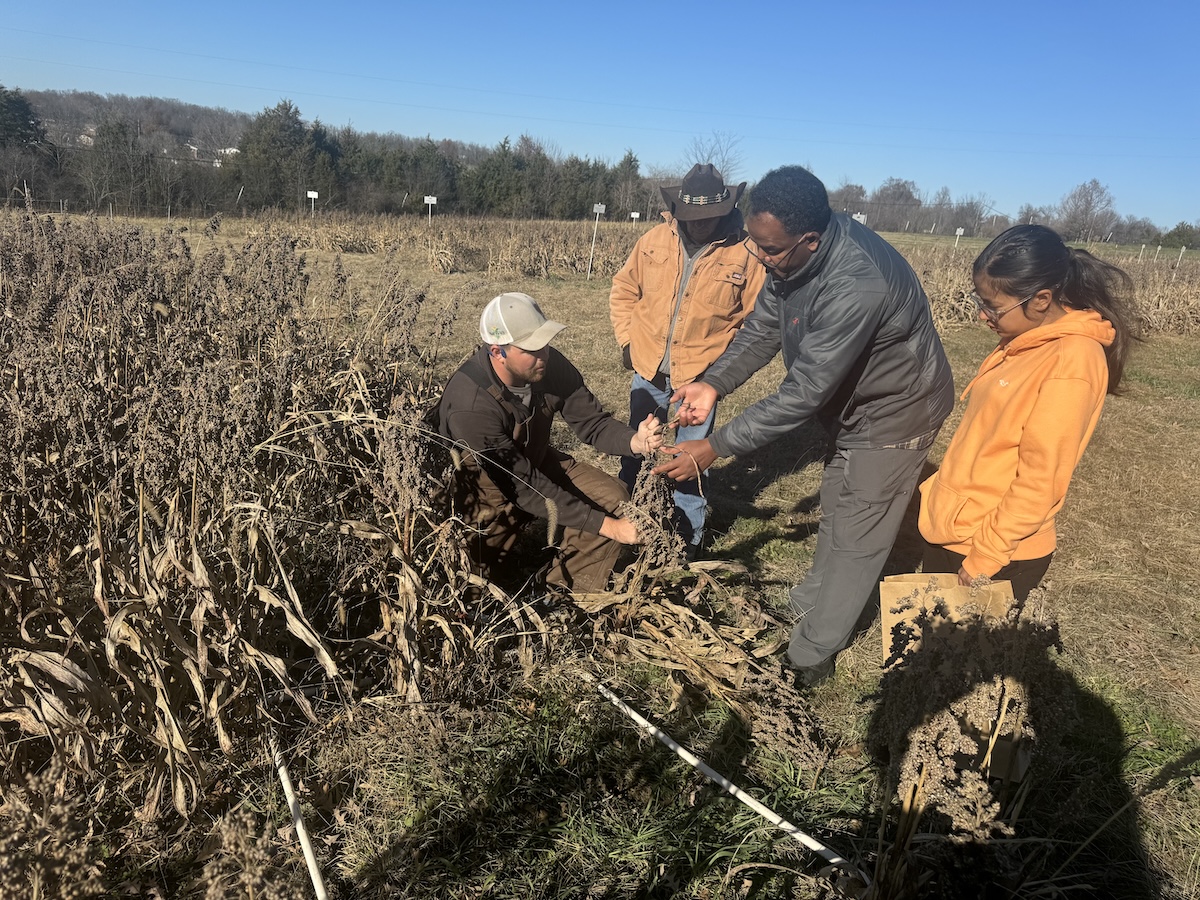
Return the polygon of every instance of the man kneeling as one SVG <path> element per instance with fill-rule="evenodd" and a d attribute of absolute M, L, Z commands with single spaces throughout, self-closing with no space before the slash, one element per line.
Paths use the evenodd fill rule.
<path fill-rule="evenodd" d="M 604 411 L 573 364 L 548 344 L 565 326 L 546 318 L 531 296 L 513 292 L 497 296 L 485 307 L 479 324 L 483 346 L 450 378 L 439 405 L 439 431 L 466 449 L 456 481 L 455 502 L 465 521 L 475 529 L 469 550 L 477 573 L 489 578 L 501 570 L 522 529 L 535 518 L 556 521 L 561 530 L 556 559 L 546 575 L 546 585 L 585 593 L 605 590 L 622 545 L 641 542 L 634 523 L 615 514 L 629 494 L 621 481 L 550 446 L 551 423 L 557 412 L 583 442 L 614 456 L 653 454 L 662 444 L 660 421 L 649 415 L 635 430 Z"/>

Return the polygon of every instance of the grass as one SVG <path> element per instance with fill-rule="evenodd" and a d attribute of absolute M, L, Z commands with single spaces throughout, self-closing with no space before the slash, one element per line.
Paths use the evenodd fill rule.
<path fill-rule="evenodd" d="M 691 750 L 787 819 L 868 867 L 895 833 L 893 793 L 884 783 L 887 761 L 877 757 L 878 709 L 912 707 L 915 694 L 882 679 L 878 623 L 840 657 L 837 676 L 807 697 L 784 686 L 770 660 L 711 663 L 707 678 L 638 660 L 653 624 L 678 656 L 712 647 L 686 631 L 682 609 L 744 635 L 727 643 L 741 654 L 768 647 L 787 631 L 778 617 L 789 588 L 807 572 L 815 539 L 822 437 L 804 428 L 750 458 L 722 462 L 711 476 L 713 555 L 729 564 L 727 572 L 664 575 L 643 596 L 597 611 L 576 635 L 547 634 L 526 657 L 509 638 L 430 667 L 440 689 L 415 701 L 366 671 L 351 705 L 314 701 L 319 724 L 290 730 L 288 755 L 333 896 L 358 898 L 811 897 L 835 895 L 818 858 L 768 826 L 637 729 L 593 690 L 587 678 L 600 678 Z M 1154 333 L 1135 351 L 1126 395 L 1110 399 L 1060 518 L 1061 542 L 1044 602 L 1063 642 L 1033 700 L 1058 728 L 1036 770 L 1014 834 L 982 843 L 948 844 L 936 800 L 909 850 L 912 872 L 933 873 L 926 896 L 984 896 L 968 887 L 971 871 L 1029 875 L 1015 896 L 1075 895 L 1185 898 L 1200 894 L 1200 595 L 1193 563 L 1200 480 L 1194 447 L 1200 428 L 1196 342 L 1185 334 Z M 516 271 L 525 237 L 510 224 L 500 239 L 475 224 L 422 245 L 423 230 L 381 232 L 368 222 L 349 222 L 332 231 L 299 231 L 309 284 L 297 311 L 328 334 L 365 332 L 398 270 L 408 295 L 428 297 L 415 333 L 432 333 L 434 309 L 457 298 L 461 312 L 434 365 L 443 379 L 475 345 L 478 310 L 501 290 L 526 290 L 569 327 L 555 343 L 577 364 L 607 408 L 623 413 L 629 388 L 608 323 L 607 282 L 633 232 L 611 228 L 600 272 L 586 281 L 567 243 L 553 245 L 565 261 L 541 276 Z M 170 896 L 204 896 L 206 864 L 224 887 L 212 897 L 304 896 L 304 866 L 272 773 L 249 734 L 237 734 L 234 755 L 211 762 L 209 790 L 192 816 L 147 825 L 135 836 L 72 806 L 71 835 L 85 834 L 87 821 L 111 829 L 79 843 L 110 877 Z M 965 384 L 994 338 L 985 329 L 959 323 L 955 305 L 975 246 L 920 235 L 910 251 L 936 302 L 957 385 Z M 776 361 L 720 406 L 723 421 L 776 387 L 783 373 Z M 262 223 L 226 221 L 216 234 L 188 231 L 195 247 L 235 247 Z M 8 819 L 31 798 L 14 782 L 0 787 Z M 118 790 L 82 780 L 98 815 Z M 560 443 L 614 473 L 617 465 L 559 433 Z M 260 882 L 235 881 L 230 860 L 259 867 Z M 357 584 L 345 599 L 366 610 L 375 597 Z M 930 456 L 940 458 L 957 418 L 957 410 Z M 487 241 L 506 250 L 491 257 L 474 244 Z M 370 668 L 342 650 L 338 664 Z M 1181 289 L 1177 301 L 1185 310 L 1199 301 Z M 1187 324 L 1177 305 L 1163 320 Z"/>

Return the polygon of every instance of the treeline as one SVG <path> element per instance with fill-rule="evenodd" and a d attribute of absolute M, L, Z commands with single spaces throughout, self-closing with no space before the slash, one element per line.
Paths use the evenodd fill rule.
<path fill-rule="evenodd" d="M 595 203 L 604 203 L 608 220 L 655 220 L 662 207 L 658 186 L 677 181 L 680 173 L 643 173 L 633 149 L 615 163 L 560 153 L 526 134 L 491 147 L 455 141 L 361 132 L 302 120 L 300 110 L 287 100 L 254 116 L 162 99 L 104 96 L 83 92 L 23 92 L 0 88 L 0 165 L 8 204 L 23 202 L 40 209 L 198 216 L 266 210 L 401 214 L 426 212 L 425 197 L 437 197 L 437 212 L 527 218 L 577 219 L 591 217 Z M 1018 221 L 1052 224 L 1072 241 L 1195 247 L 1200 241 L 1200 224 L 1180 223 L 1165 233 L 1149 219 L 1118 215 L 1110 191 L 1096 180 L 1080 184 L 1054 206 L 1024 205 L 1014 217 L 983 195 L 954 198 L 946 187 L 929 196 L 910 180 L 890 178 L 873 190 L 849 182 L 829 186 L 832 207 L 855 215 L 877 231 L 989 236 Z"/>
<path fill-rule="evenodd" d="M 29 202 L 44 208 L 117 212 L 133 215 L 197 215 L 266 210 L 334 210 L 357 213 L 425 212 L 425 196 L 437 197 L 437 212 L 540 218 L 575 219 L 590 216 L 595 202 L 605 203 L 607 217 L 650 216 L 662 208 L 655 183 L 641 175 L 638 160 L 630 150 L 616 165 L 575 155 L 560 156 L 526 135 L 491 148 L 449 140 L 418 139 L 329 128 L 317 120 L 307 124 L 294 104 L 285 100 L 253 117 L 167 101 L 77 93 L 12 91 L 0 87 L 0 160 L 7 204 Z"/>
<path fill-rule="evenodd" d="M 1071 241 L 1080 243 L 1105 242 L 1120 244 L 1158 244 L 1177 247 L 1196 247 L 1200 240 L 1200 222 L 1193 226 L 1183 221 L 1166 233 L 1147 218 L 1119 215 L 1110 191 L 1095 178 L 1074 188 L 1056 205 L 1037 207 L 1026 203 L 1013 218 L 994 208 L 987 196 L 979 195 L 953 199 L 948 188 L 943 187 L 931 197 L 922 193 L 913 181 L 890 178 L 869 194 L 861 184 L 843 183 L 830 189 L 830 202 L 834 209 L 857 215 L 876 231 L 956 234 L 961 227 L 964 236 L 993 236 L 1011 225 L 1019 223 L 1040 223 L 1052 226 Z"/>

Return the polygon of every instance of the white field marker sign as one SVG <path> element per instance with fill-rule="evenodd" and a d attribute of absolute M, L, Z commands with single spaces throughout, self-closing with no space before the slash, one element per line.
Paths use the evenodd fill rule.
<path fill-rule="evenodd" d="M 428 208 L 428 221 L 431 225 L 432 210 L 433 206 L 437 204 L 437 197 L 433 195 L 425 195 L 424 202 Z"/>
<path fill-rule="evenodd" d="M 597 203 L 592 207 L 596 217 L 594 225 L 593 237 L 587 271 L 586 280 L 590 280 L 594 251 L 598 229 L 598 222 L 601 215 L 605 213 L 606 209 L 605 204 Z"/>

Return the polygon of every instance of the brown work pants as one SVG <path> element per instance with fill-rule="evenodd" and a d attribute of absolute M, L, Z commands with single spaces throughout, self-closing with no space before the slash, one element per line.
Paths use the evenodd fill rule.
<path fill-rule="evenodd" d="M 459 507 L 467 524 L 472 528 L 470 555 L 477 573 L 487 578 L 506 573 L 514 562 L 509 556 L 521 532 L 530 527 L 536 519 L 510 502 L 486 474 L 474 467 L 465 467 L 458 479 Z M 545 577 L 547 586 L 565 588 L 575 592 L 597 592 L 605 590 L 621 549 L 619 542 L 575 528 L 559 527 L 557 536 L 557 554 Z M 618 506 L 628 499 L 628 491 L 618 479 L 565 454 L 550 449 L 541 468 L 544 474 L 563 488 L 606 514 L 615 515 Z"/>

